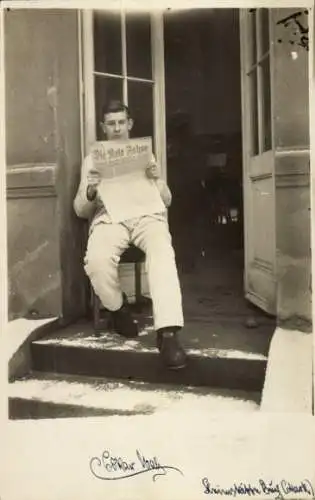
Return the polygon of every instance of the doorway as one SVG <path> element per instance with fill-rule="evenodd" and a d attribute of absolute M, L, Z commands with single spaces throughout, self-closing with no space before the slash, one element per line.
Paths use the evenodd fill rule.
<path fill-rule="evenodd" d="M 224 349 L 241 352 L 248 351 L 266 355 L 271 335 L 264 317 L 245 300 L 244 271 L 243 214 L 242 144 L 246 140 L 242 136 L 241 79 L 240 9 L 192 9 L 192 10 L 142 13 L 98 11 L 85 11 L 83 25 L 84 43 L 85 117 L 85 148 L 100 138 L 98 111 L 104 102 L 113 98 L 123 99 L 131 108 L 137 127 L 137 135 L 152 135 L 155 155 L 161 167 L 162 177 L 166 178 L 173 194 L 173 200 L 169 213 L 169 222 L 174 244 L 182 289 L 185 323 L 183 341 L 188 349 Z M 131 264 L 120 264 L 121 284 L 130 301 L 135 301 L 134 272 Z M 245 323 L 254 316 L 259 319 L 260 328 L 249 333 Z M 143 272 L 142 294 L 149 293 L 148 283 Z"/>
<path fill-rule="evenodd" d="M 174 13 L 170 12 L 164 17 L 165 79 L 167 156 L 167 180 L 173 195 L 173 201 L 169 211 L 169 220 L 183 292 L 184 312 L 188 319 L 248 314 L 248 305 L 244 298 L 243 268 L 244 264 L 243 231 L 242 156 L 239 10 L 230 9 L 198 9 Z"/>

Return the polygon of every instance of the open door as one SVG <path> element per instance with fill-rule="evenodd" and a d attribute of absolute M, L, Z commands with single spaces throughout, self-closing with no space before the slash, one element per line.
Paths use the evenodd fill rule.
<path fill-rule="evenodd" d="M 276 223 L 275 214 L 275 164 L 273 147 L 271 77 L 273 69 L 271 36 L 269 13 L 268 9 L 248 9 L 240 11 L 241 72 L 243 153 L 244 224 L 245 280 L 245 294 L 247 299 L 268 313 L 276 314 L 276 251 L 275 228 Z"/>

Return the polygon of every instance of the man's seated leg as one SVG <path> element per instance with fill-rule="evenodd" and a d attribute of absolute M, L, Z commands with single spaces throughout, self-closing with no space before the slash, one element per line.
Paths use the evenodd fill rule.
<path fill-rule="evenodd" d="M 89 237 L 85 260 L 85 270 L 90 280 L 96 294 L 100 299 L 104 307 L 109 310 L 112 314 L 113 325 L 116 332 L 126 337 L 135 337 L 139 334 L 137 324 L 132 318 L 128 306 L 126 298 L 122 293 L 118 276 L 118 268 L 120 257 L 123 252 L 129 245 L 129 232 L 125 227 L 119 224 L 108 224 L 100 223 L 94 227 Z"/>
<path fill-rule="evenodd" d="M 146 254 L 146 265 L 150 290 L 153 306 L 154 325 L 157 332 L 157 345 L 164 363 L 170 368 L 174 369 L 183 368 L 186 364 L 186 354 L 178 339 L 178 332 L 182 329 L 183 323 L 182 298 L 176 265 L 175 256 L 168 227 L 167 221 L 151 218 L 143 218 L 133 231 L 133 240 L 134 244 L 140 247 Z"/>

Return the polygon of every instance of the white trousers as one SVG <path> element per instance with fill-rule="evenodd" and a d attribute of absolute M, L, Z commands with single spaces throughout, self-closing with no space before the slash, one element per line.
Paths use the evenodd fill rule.
<path fill-rule="evenodd" d="M 131 242 L 142 250 L 146 256 L 145 262 L 150 292 L 153 304 L 154 328 L 158 329 L 170 326 L 183 327 L 182 299 L 175 258 L 175 254 L 173 248 L 167 220 L 151 217 L 142 217 L 129 224 L 112 224 L 100 223 L 95 225 L 89 237 L 85 261 L 85 270 L 96 293 L 105 307 L 109 310 L 114 311 L 120 308 L 122 304 L 122 292 L 118 276 L 118 267 L 121 255 Z"/>

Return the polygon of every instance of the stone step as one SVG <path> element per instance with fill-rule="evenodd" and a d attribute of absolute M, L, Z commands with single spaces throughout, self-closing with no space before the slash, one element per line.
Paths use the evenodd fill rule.
<path fill-rule="evenodd" d="M 150 415 L 157 412 L 170 411 L 183 411 L 188 408 L 197 407 L 208 412 L 227 412 L 231 411 L 250 412 L 259 410 L 260 393 L 251 392 L 222 390 L 189 386 L 154 384 L 145 382 L 125 381 L 110 379 L 97 379 L 89 377 L 67 376 L 55 374 L 33 372 L 29 376 L 14 381 L 9 384 L 9 419 L 63 418 L 67 417 L 120 416 Z"/>
<path fill-rule="evenodd" d="M 32 360 L 32 369 L 37 371 L 97 377 L 106 377 L 129 380 L 142 380 L 146 382 L 215 387 L 253 391 L 261 391 L 263 386 L 269 346 L 273 331 L 269 324 L 253 330 L 246 329 L 241 322 L 225 322 L 213 324 L 204 321 L 187 323 L 181 337 L 190 360 L 186 369 L 175 371 L 167 370 L 162 366 L 155 344 L 155 334 L 151 321 L 147 319 L 141 326 L 139 338 L 132 340 L 127 340 L 108 331 L 101 332 L 96 336 L 90 323 L 84 322 L 78 323 L 33 342 L 31 346 Z"/>

